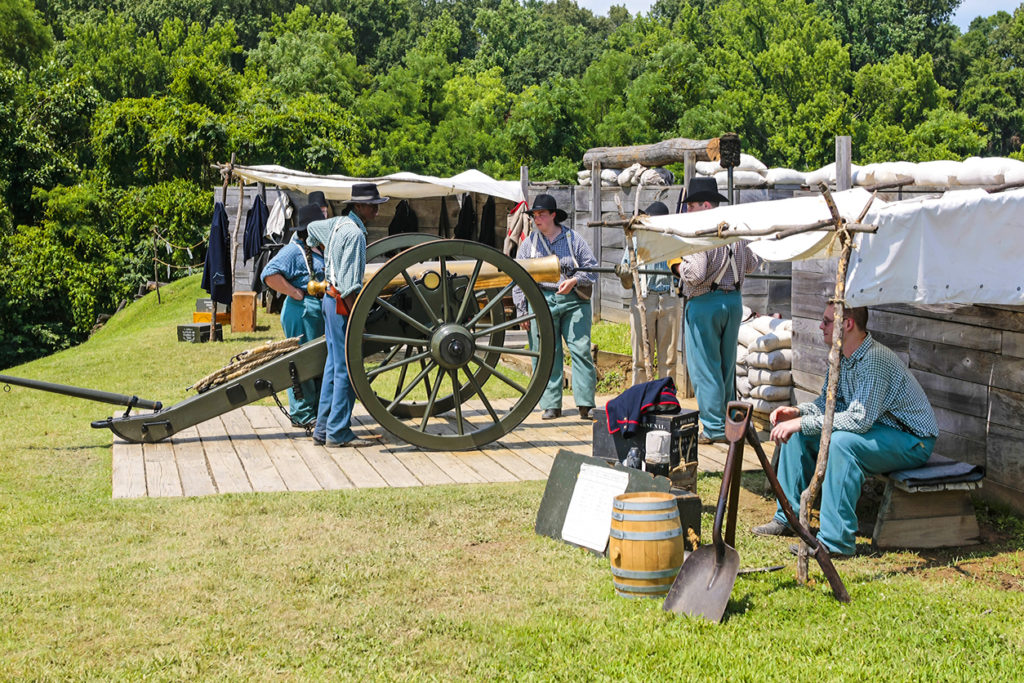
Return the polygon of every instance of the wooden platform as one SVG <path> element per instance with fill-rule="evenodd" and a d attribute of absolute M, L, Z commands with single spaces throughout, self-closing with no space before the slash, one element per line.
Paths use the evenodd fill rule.
<path fill-rule="evenodd" d="M 115 438 L 113 449 L 113 498 L 200 496 L 227 493 L 323 490 L 545 480 L 557 451 L 563 448 L 582 454 L 591 454 L 592 422 L 579 420 L 574 412 L 556 420 L 542 421 L 537 410 L 520 426 L 497 442 L 479 450 L 450 452 L 425 451 L 398 440 L 379 429 L 359 403 L 354 414 L 356 434 L 383 433 L 383 440 L 371 448 L 329 449 L 315 445 L 302 431 L 291 427 L 287 418 L 275 407 L 246 406 L 186 430 L 167 441 L 154 444 L 129 444 Z M 727 451 L 723 444 L 699 446 L 699 471 L 722 471 Z M 754 452 L 747 446 L 743 470 L 760 469 Z M 480 402 L 468 402 L 462 410 L 485 412 Z M 765 444 L 770 458 L 773 444 Z"/>

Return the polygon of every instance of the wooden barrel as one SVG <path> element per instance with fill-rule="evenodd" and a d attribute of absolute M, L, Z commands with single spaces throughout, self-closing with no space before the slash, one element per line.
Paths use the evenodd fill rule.
<path fill-rule="evenodd" d="M 636 492 L 618 495 L 614 499 L 608 552 L 615 590 L 619 595 L 632 598 L 645 597 L 663 598 L 668 592 L 682 564 L 684 557 L 684 541 L 675 496 L 670 493 L 654 492 Z"/>

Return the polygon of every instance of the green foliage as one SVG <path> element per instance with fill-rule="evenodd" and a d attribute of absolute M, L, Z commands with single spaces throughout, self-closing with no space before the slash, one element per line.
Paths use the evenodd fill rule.
<path fill-rule="evenodd" d="M 223 157 L 227 135 L 224 124 L 211 111 L 201 104 L 186 103 L 174 98 L 123 99 L 100 108 L 93 122 L 92 143 L 98 170 L 116 185 L 147 184 L 182 177 L 197 182 L 210 182 L 214 176 L 208 165 L 213 157 Z"/>
<path fill-rule="evenodd" d="M 259 71 L 271 87 L 284 94 L 296 95 L 310 93 L 324 95 L 340 106 L 351 107 L 357 92 L 365 85 L 366 77 L 358 67 L 356 58 L 352 53 L 354 42 L 353 33 L 343 16 L 336 14 L 314 16 L 307 6 L 299 5 L 285 17 L 275 17 L 275 23 L 268 31 L 261 33 L 259 45 L 247 54 L 247 70 Z"/>
<path fill-rule="evenodd" d="M 7 60 L 23 68 L 29 68 L 41 61 L 43 55 L 51 49 L 53 38 L 51 30 L 42 20 L 32 3 L 28 0 L 0 0 L 0 60 Z"/>

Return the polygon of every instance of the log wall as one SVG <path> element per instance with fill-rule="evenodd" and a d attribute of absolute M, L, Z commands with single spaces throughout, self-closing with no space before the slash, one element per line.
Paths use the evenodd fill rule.
<path fill-rule="evenodd" d="M 1024 513 L 1024 400 L 1024 308 L 1012 307 L 951 305 L 943 306 L 888 305 L 871 308 L 868 328 L 874 337 L 897 353 L 918 380 L 932 403 L 941 433 L 934 452 L 944 456 L 986 467 L 987 474 L 980 496 L 1009 505 L 1018 512 Z M 827 365 L 827 349 L 818 328 L 825 303 L 834 291 L 835 261 L 793 263 L 793 332 L 795 397 L 797 401 L 810 400 L 819 394 Z"/>

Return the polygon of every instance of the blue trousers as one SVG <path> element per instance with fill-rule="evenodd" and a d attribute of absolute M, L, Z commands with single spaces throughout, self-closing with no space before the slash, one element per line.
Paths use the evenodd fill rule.
<path fill-rule="evenodd" d="M 725 292 L 716 290 L 687 301 L 685 309 L 685 326 L 686 362 L 691 382 L 694 387 L 704 433 L 710 438 L 718 439 L 724 438 L 726 404 L 735 397 L 735 373 L 739 327 L 742 316 L 742 299 L 739 291 Z"/>
<path fill-rule="evenodd" d="M 832 432 L 827 466 L 822 486 L 819 539 L 832 552 L 851 554 L 855 553 L 855 536 L 857 528 L 856 506 L 865 476 L 921 466 L 929 459 L 936 438 L 922 438 L 891 427 L 876 424 L 864 434 L 842 431 Z M 798 516 L 800 496 L 812 478 L 820 442 L 820 435 L 807 436 L 797 432 L 782 446 L 779 458 L 778 475 L 781 488 Z M 782 507 L 778 504 L 775 519 L 788 526 Z"/>
<path fill-rule="evenodd" d="M 337 313 L 335 299 L 326 295 L 322 301 L 322 310 L 325 324 L 327 355 L 319 400 L 319 405 L 314 438 L 335 443 L 345 443 L 356 438 L 350 427 L 353 407 L 355 400 L 355 393 L 350 381 L 345 357 L 345 337 L 347 326 L 347 318 Z"/>
<path fill-rule="evenodd" d="M 300 337 L 300 345 L 324 335 L 324 319 L 321 301 L 312 296 L 307 296 L 300 302 L 286 296 L 279 317 L 286 337 Z M 289 410 L 292 421 L 297 424 L 305 424 L 316 420 L 322 381 L 317 380 L 307 380 L 301 383 L 302 399 L 296 399 L 293 389 L 288 389 Z"/>
<path fill-rule="evenodd" d="M 542 290 L 552 316 L 556 340 L 555 355 L 551 375 L 539 403 L 540 410 L 561 409 L 562 403 L 563 357 L 560 343 L 564 339 L 570 353 L 572 368 L 572 384 L 575 406 L 595 407 L 596 368 L 591 353 L 592 306 L 589 300 L 580 299 L 574 291 L 562 296 L 550 290 Z M 536 325 L 530 325 L 530 346 L 534 349 L 540 348 L 536 336 Z"/>

